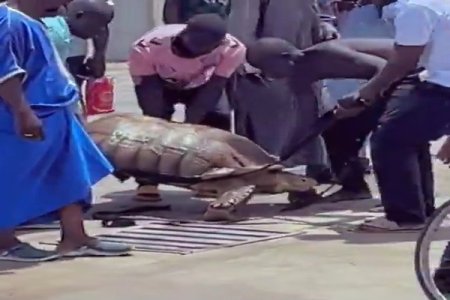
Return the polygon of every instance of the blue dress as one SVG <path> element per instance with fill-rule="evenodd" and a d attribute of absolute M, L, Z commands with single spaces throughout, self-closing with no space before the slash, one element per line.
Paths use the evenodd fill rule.
<path fill-rule="evenodd" d="M 23 75 L 23 87 L 26 100 L 43 123 L 45 141 L 39 142 L 26 140 L 16 134 L 13 117 L 7 104 L 0 97 L 0 189 L 2 193 L 0 200 L 0 229 L 11 229 L 39 218 L 54 216 L 57 211 L 70 204 L 79 203 L 88 207 L 91 203 L 91 187 L 112 172 L 112 167 L 90 138 L 69 107 L 78 100 L 80 96 L 77 86 L 65 68 L 42 24 L 5 5 L 0 5 L 0 56 L 2 60 L 0 64 L 0 83 L 19 74 Z"/>

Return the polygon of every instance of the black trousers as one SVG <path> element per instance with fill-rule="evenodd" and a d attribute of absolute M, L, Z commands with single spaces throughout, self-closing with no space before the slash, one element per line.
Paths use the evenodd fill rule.
<path fill-rule="evenodd" d="M 71 57 L 68 57 L 66 60 L 68 68 L 69 71 L 74 78 L 78 86 L 81 87 L 85 80 L 83 77 L 88 75 L 86 69 L 84 65 L 85 56 L 75 56 Z"/>
<path fill-rule="evenodd" d="M 178 90 L 165 86 L 163 92 L 163 99 L 152 99 L 148 107 L 148 111 L 144 112 L 146 115 L 163 119 L 170 120 L 174 112 L 174 106 L 179 103 L 186 105 L 186 109 L 190 110 L 190 104 L 194 101 L 196 95 L 202 87 L 186 90 Z M 230 128 L 230 118 L 229 113 L 218 111 L 213 111 L 208 113 L 200 123 L 201 124 L 228 131 Z M 139 95 L 138 91 L 139 87 L 135 87 L 136 94 Z M 215 101 L 215 98 L 210 100 Z"/>
<path fill-rule="evenodd" d="M 385 102 L 380 102 L 367 109 L 358 116 L 337 121 L 334 125 L 324 132 L 323 136 L 329 157 L 332 170 L 339 182 L 345 190 L 355 192 L 367 190 L 368 186 L 364 179 L 365 171 L 365 167 L 361 162 L 359 158 L 359 153 L 363 146 L 365 141 L 371 132 L 376 128 L 379 119 L 383 113 L 385 108 Z"/>

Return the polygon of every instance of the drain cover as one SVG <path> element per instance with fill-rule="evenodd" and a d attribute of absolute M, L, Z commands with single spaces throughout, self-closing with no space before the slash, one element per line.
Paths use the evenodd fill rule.
<path fill-rule="evenodd" d="M 98 237 L 106 241 L 120 243 L 126 243 L 134 247 L 136 251 L 168 253 L 179 254 L 190 254 L 202 251 L 227 247 L 231 247 L 276 239 L 299 234 L 301 232 L 294 232 L 272 231 L 252 228 L 248 226 L 231 225 L 203 224 L 194 223 L 188 224 L 175 224 L 160 222 L 152 222 L 144 225 L 121 230 L 115 233 L 98 235 Z"/>

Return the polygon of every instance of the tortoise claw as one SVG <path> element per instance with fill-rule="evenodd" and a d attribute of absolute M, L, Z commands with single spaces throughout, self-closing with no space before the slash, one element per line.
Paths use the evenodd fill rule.
<path fill-rule="evenodd" d="M 256 188 L 253 184 L 248 186 L 240 187 L 226 192 L 221 196 L 217 200 L 210 204 L 207 210 L 204 215 L 204 221 L 235 221 L 238 219 L 235 214 L 239 205 L 245 205 L 248 201 L 253 195 Z"/>

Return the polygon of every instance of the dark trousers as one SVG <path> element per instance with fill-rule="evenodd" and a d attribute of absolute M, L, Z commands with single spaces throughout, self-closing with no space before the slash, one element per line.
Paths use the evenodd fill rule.
<path fill-rule="evenodd" d="M 386 108 L 386 102 L 396 98 L 403 97 L 409 94 L 420 81 L 418 75 L 422 69 L 418 69 L 407 76 L 400 81 L 395 83 L 386 93 L 386 97 L 367 109 L 356 117 L 339 120 L 330 128 L 323 133 L 323 136 L 329 157 L 331 168 L 344 190 L 351 192 L 360 192 L 367 191 L 369 188 L 364 179 L 366 165 L 363 165 L 359 157 L 359 153 L 368 137 L 370 133 L 375 130 Z"/>
<path fill-rule="evenodd" d="M 339 120 L 322 134 L 328 154 L 332 170 L 339 182 L 346 191 L 357 192 L 369 190 L 364 178 L 365 172 L 365 167 L 359 158 L 359 153 L 365 141 L 370 133 L 375 129 L 379 119 L 385 108 L 385 102 L 379 102 L 374 105 L 355 117 Z"/>
<path fill-rule="evenodd" d="M 450 89 L 424 83 L 419 85 L 414 89 L 388 102 L 386 109 L 371 139 L 373 165 L 387 219 L 400 223 L 421 223 L 434 211 L 434 187 L 432 166 L 429 143 L 443 136 L 448 129 L 450 122 Z"/>
<path fill-rule="evenodd" d="M 84 65 L 85 56 L 74 56 L 72 57 L 68 57 L 66 60 L 68 68 L 69 71 L 74 78 L 78 86 L 81 88 L 81 87 L 85 80 L 82 76 L 88 76 L 87 72 Z"/>
<path fill-rule="evenodd" d="M 179 103 L 186 105 L 187 114 L 190 109 L 190 104 L 195 98 L 196 94 L 202 87 L 186 90 L 178 90 L 167 87 L 165 87 L 163 91 L 163 99 L 152 99 L 147 112 L 146 110 L 146 115 L 167 120 L 170 120 L 174 112 L 174 106 Z M 228 131 L 230 128 L 230 117 L 228 113 L 217 111 L 213 111 L 208 113 L 200 124 L 217 128 Z M 215 101 L 217 99 L 211 99 L 211 101 Z M 137 90 L 135 94 L 139 94 Z"/>

